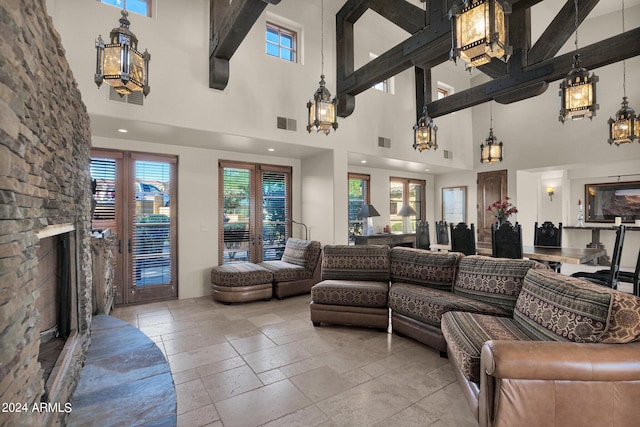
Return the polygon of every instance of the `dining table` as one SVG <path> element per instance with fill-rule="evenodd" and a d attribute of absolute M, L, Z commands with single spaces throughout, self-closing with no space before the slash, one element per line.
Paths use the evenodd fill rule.
<path fill-rule="evenodd" d="M 523 246 L 522 257 L 536 260 L 575 264 L 585 264 L 606 255 L 606 250 L 603 248 L 589 248 L 567 247 L 527 246 Z M 476 242 L 476 253 L 480 255 L 492 256 L 492 248 L 490 242 Z M 447 244 L 431 244 L 431 250 L 444 251 L 451 251 L 451 246 Z"/>
<path fill-rule="evenodd" d="M 559 247 L 537 246 L 523 246 L 522 257 L 542 261 L 546 261 L 575 264 L 584 264 L 607 254 L 604 248 Z M 491 242 L 476 242 L 476 254 L 492 256 Z"/>

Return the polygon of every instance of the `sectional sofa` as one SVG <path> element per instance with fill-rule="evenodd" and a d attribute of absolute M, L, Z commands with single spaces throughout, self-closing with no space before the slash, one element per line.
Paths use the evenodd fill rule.
<path fill-rule="evenodd" d="M 640 417 L 640 298 L 553 272 L 548 267 L 531 260 L 513 260 L 435 252 L 409 248 L 378 246 L 325 246 L 323 250 L 321 281 L 312 287 L 311 319 L 314 324 L 331 323 L 375 327 L 411 337 L 448 355 L 464 394 L 481 426 L 548 425 L 589 425 L 616 426 L 637 425 Z"/>

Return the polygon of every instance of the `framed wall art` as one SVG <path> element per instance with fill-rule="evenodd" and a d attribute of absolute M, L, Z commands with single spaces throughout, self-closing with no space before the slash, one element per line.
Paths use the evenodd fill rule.
<path fill-rule="evenodd" d="M 623 182 L 592 184 L 586 184 L 585 189 L 586 211 L 585 215 L 588 222 L 605 222 L 613 223 L 616 216 L 621 218 L 623 222 L 633 222 L 640 218 L 640 181 L 633 182 Z"/>

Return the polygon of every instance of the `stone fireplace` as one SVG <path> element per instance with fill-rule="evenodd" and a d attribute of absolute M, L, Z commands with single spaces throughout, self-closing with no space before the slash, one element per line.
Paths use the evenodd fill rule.
<path fill-rule="evenodd" d="M 0 425 L 52 425 L 64 421 L 89 343 L 92 306 L 92 269 L 90 239 L 90 187 L 89 166 L 91 139 L 89 117 L 67 61 L 60 37 L 47 13 L 44 0 L 8 0 L 0 3 L 0 35 L 4 41 L 0 46 L 0 343 L 0 401 L 23 405 L 25 411 L 2 413 Z M 61 239 L 68 245 L 68 276 L 65 280 L 67 320 L 57 316 L 59 296 L 51 299 L 52 289 L 47 283 L 49 276 L 63 273 L 47 271 L 54 262 L 38 254 Z M 60 345 L 50 367 L 45 361 L 43 341 L 58 335 L 65 330 L 66 340 Z"/>

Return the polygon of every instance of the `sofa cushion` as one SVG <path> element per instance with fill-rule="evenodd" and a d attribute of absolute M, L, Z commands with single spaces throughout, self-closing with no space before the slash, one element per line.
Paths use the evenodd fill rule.
<path fill-rule="evenodd" d="M 456 269 L 458 262 L 463 255 L 459 253 L 432 252 L 423 250 L 403 247 L 397 247 L 391 248 L 390 255 L 390 266 L 391 282 L 397 282 L 410 283 L 418 285 L 451 291 L 455 277 Z"/>
<path fill-rule="evenodd" d="M 381 281 L 389 282 L 389 247 L 385 245 L 326 245 L 323 250 L 322 267 L 322 280 Z"/>
<path fill-rule="evenodd" d="M 508 311 L 496 306 L 477 300 L 454 294 L 450 292 L 407 283 L 392 283 L 389 293 L 389 306 L 393 312 L 402 314 L 411 318 L 436 326 L 440 326 L 441 318 L 444 313 L 451 311 L 464 311 L 491 314 L 499 316 L 506 316 L 511 315 Z"/>
<path fill-rule="evenodd" d="M 482 346 L 488 340 L 532 340 L 514 322 L 511 318 L 463 312 L 448 312 L 443 315 L 441 329 L 447 343 L 449 355 L 467 379 L 478 384 L 480 383 L 480 363 Z"/>
<path fill-rule="evenodd" d="M 286 243 L 284 252 L 281 258 L 281 261 L 302 267 L 312 272 L 315 270 L 316 264 L 321 251 L 321 244 L 317 241 L 310 241 L 293 238 L 289 238 Z"/>
<path fill-rule="evenodd" d="M 465 257 L 459 262 L 457 275 L 454 286 L 455 294 L 497 305 L 512 313 L 527 271 L 532 268 L 548 268 L 535 261 L 515 259 L 502 259 L 476 255 Z"/>
<path fill-rule="evenodd" d="M 633 295 L 601 286 L 584 279 L 569 276 L 559 275 L 562 279 L 580 286 L 611 293 L 613 299 L 609 319 L 609 327 L 601 338 L 601 343 L 626 343 L 640 340 L 640 298 Z M 555 277 L 556 273 L 549 275 Z"/>
<path fill-rule="evenodd" d="M 535 336 L 540 339 L 580 342 L 600 342 L 603 335 L 607 330 L 609 315 L 613 296 L 604 288 L 599 289 L 580 285 L 574 280 L 566 280 L 567 276 L 548 271 L 532 270 L 526 275 L 522 290 L 515 305 L 514 320 L 527 334 Z"/>
<path fill-rule="evenodd" d="M 273 282 L 284 282 L 302 280 L 311 279 L 313 272 L 301 266 L 282 261 L 265 261 L 257 264 L 269 270 L 273 273 Z"/>
<path fill-rule="evenodd" d="M 214 285 L 234 287 L 239 287 L 271 283 L 273 280 L 273 273 L 270 271 L 256 264 L 247 262 L 241 262 L 212 267 L 211 274 L 211 281 Z"/>
<path fill-rule="evenodd" d="M 313 304 L 324 304 L 368 307 L 388 307 L 388 282 L 362 281 L 325 280 L 312 286 L 311 293 Z"/>

